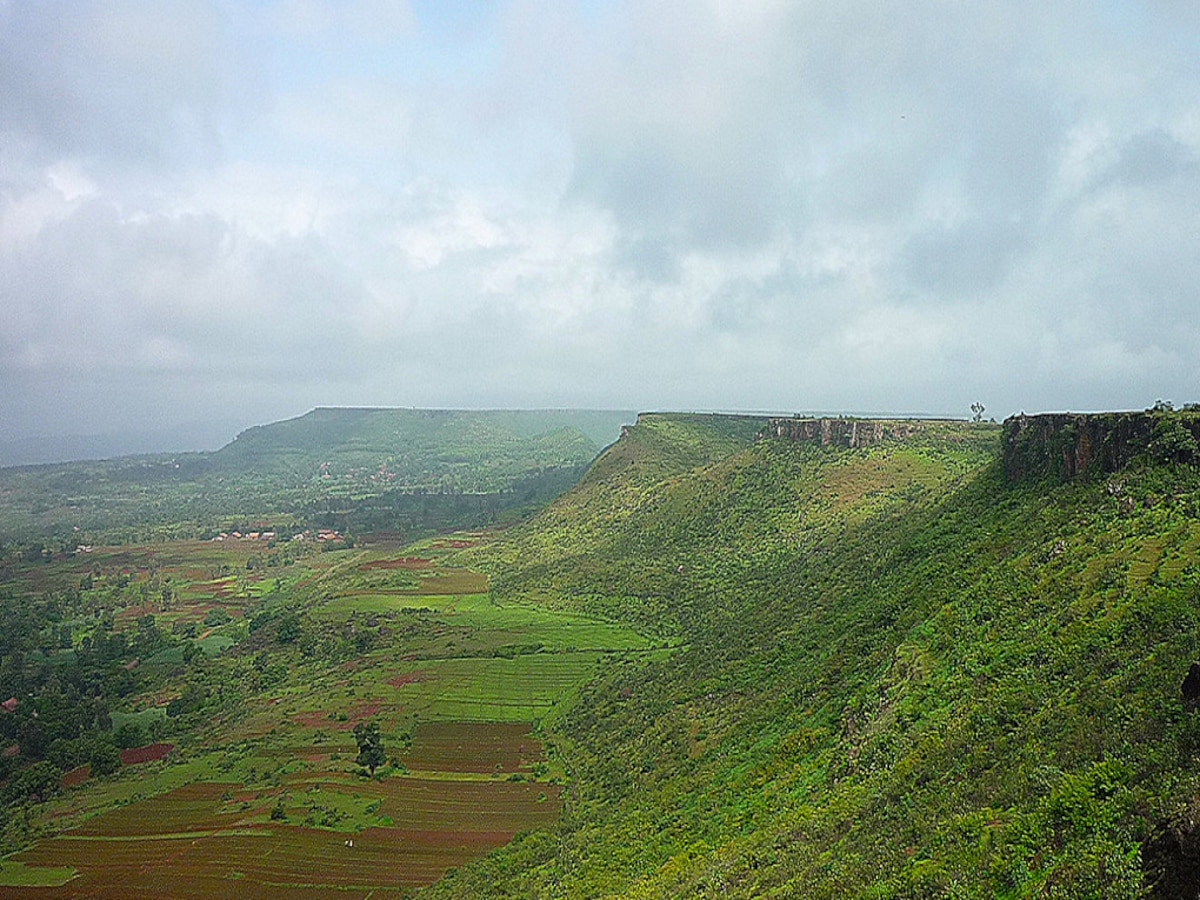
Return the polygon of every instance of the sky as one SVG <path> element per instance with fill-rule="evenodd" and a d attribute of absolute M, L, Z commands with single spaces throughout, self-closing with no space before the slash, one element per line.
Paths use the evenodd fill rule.
<path fill-rule="evenodd" d="M 1200 8 L 1190 0 L 1105 3 L 747 0 L 329 0 L 0 0 L 0 444 L 34 446 L 47 437 L 105 435 L 118 450 L 220 446 L 242 428 L 328 406 L 752 410 L 968 416 L 976 400 L 998 419 L 1020 411 L 1123 409 L 1200 400 Z"/>

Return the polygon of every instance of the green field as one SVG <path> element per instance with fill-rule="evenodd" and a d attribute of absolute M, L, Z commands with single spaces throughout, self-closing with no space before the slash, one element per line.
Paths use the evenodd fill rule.
<path fill-rule="evenodd" d="M 276 570 L 245 568 L 256 547 L 245 542 L 178 542 L 93 550 L 87 557 L 31 567 L 12 583 L 26 591 L 91 579 L 79 603 L 107 601 L 114 608 L 113 633 L 124 631 L 131 661 L 116 668 L 135 688 L 110 716 L 113 732 L 133 727 L 142 738 L 167 736 L 179 745 L 165 761 L 138 764 L 115 776 L 87 779 L 41 810 L 35 828 L 50 833 L 8 860 L 2 878 L 15 897 L 28 887 L 114 896 L 203 895 L 231 882 L 256 896 L 367 896 L 398 896 L 511 839 L 515 833 L 552 823 L 559 813 L 565 772 L 559 760 L 547 757 L 536 728 L 552 718 L 612 659 L 649 652 L 650 640 L 631 627 L 560 607 L 497 600 L 488 593 L 485 575 L 441 562 L 482 539 L 472 534 L 429 540 L 410 548 L 298 552 Z M 379 724 L 387 758 L 373 779 L 356 762 L 355 724 Z M 85 616 L 71 627 L 73 643 L 97 633 Z M 84 662 L 74 648 L 61 648 L 48 656 L 74 666 Z"/>

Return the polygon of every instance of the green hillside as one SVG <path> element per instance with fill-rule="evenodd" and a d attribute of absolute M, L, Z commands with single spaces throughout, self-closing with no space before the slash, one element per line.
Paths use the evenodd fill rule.
<path fill-rule="evenodd" d="M 633 421 L 633 413 L 594 411 L 472 411 L 321 408 L 297 418 L 248 429 L 222 449 L 211 453 L 157 455 L 0 469 L 0 540 L 37 535 L 75 545 L 77 527 L 85 532 L 126 528 L 131 535 L 150 526 L 192 523 L 191 534 L 222 528 L 237 516 L 343 527 L 358 531 L 398 529 L 411 536 L 424 530 L 479 526 L 551 498 L 574 483 L 597 453 L 618 436 L 622 423 Z"/>
<path fill-rule="evenodd" d="M 335 477 L 362 470 L 368 477 L 381 470 L 400 486 L 429 487 L 451 484 L 465 490 L 494 490 L 531 466 L 579 465 L 590 461 L 600 449 L 615 439 L 621 425 L 633 418 L 630 413 L 585 411 L 457 411 L 453 410 L 318 408 L 301 417 L 247 429 L 226 446 L 205 459 L 209 471 L 293 474 L 311 478 L 328 472 Z"/>
<path fill-rule="evenodd" d="M 366 486 L 371 474 L 427 471 L 510 485 L 480 497 L 517 497 L 511 478 L 570 471 L 574 487 L 512 527 L 357 542 L 229 534 L 227 541 L 156 538 L 53 554 L 13 544 L 0 556 L 0 692 L 15 708 L 0 715 L 0 801 L 5 804 L 0 886 L 48 897 L 127 890 L 151 897 L 223 894 L 233 878 L 252 896 L 412 897 L 1195 898 L 1200 892 L 1200 681 L 1183 683 L 1200 651 L 1200 414 L 1167 412 L 1019 417 L 1002 425 L 932 420 L 812 419 L 644 412 L 580 476 L 565 462 L 586 429 L 545 415 L 323 411 L 248 432 L 219 454 L 198 458 L 187 477 L 209 490 L 204 502 L 233 516 L 250 485 L 299 484 L 290 515 L 399 516 L 394 496 L 422 499 L 411 474 L 394 494 Z M 195 510 L 183 494 L 151 489 L 117 515 L 134 517 L 152 495 L 162 522 L 181 523 Z M 90 496 L 122 497 L 103 467 L 60 474 Z M 378 726 L 387 760 L 368 772 L 351 730 Z"/>
<path fill-rule="evenodd" d="M 655 626 L 687 645 L 667 659 L 613 664 L 587 690 L 560 725 L 572 779 L 563 817 L 555 831 L 534 833 L 428 889 L 435 897 L 1071 897 L 1196 896 L 1199 721 L 1183 704 L 1179 686 L 1200 649 L 1200 482 L 1185 437 L 1163 449 L 1159 425 L 1124 469 L 1064 479 L 1047 464 L 1041 477 L 1010 480 L 1003 472 L 999 427 L 946 423 L 901 440 L 851 450 L 783 439 L 730 443 L 729 433 L 675 417 L 643 417 L 574 490 L 526 526 L 464 556 L 492 573 L 495 595 L 580 606 Z M 1055 460 L 1067 432 L 1039 458 Z"/>

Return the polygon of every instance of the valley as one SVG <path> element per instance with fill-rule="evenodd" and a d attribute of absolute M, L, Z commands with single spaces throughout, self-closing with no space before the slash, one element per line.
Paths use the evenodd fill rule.
<path fill-rule="evenodd" d="M 7 745 L 5 851 L 0 881 L 15 896 L 643 897 L 1192 897 L 1193 810 L 1200 801 L 1200 724 L 1179 687 L 1200 649 L 1200 479 L 1193 413 L 1159 412 L 995 423 L 925 420 L 835 420 L 643 412 L 563 494 L 524 519 L 438 532 L 306 520 L 294 509 L 213 520 L 203 541 L 184 517 L 127 542 L 127 525 L 34 550 L 28 535 L 5 545 L 1 686 L 17 702 L 0 720 Z M 384 758 L 371 761 L 358 737 L 376 725 Z M 114 767 L 100 744 L 118 740 L 134 752 Z M 168 746 L 165 756 L 138 763 L 138 748 Z"/>

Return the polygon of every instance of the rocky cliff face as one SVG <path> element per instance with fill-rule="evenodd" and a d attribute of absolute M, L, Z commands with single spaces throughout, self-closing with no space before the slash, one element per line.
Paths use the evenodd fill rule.
<path fill-rule="evenodd" d="M 940 420 L 901 419 L 895 420 L 877 419 L 807 418 L 771 418 L 758 435 L 759 439 L 767 437 L 786 438 L 794 441 L 816 443 L 822 446 L 834 446 L 854 448 L 869 446 L 886 439 L 905 439 L 921 432 L 932 422 L 946 423 Z"/>
<path fill-rule="evenodd" d="M 1003 422 L 1003 468 L 1009 480 L 1049 476 L 1070 479 L 1089 471 L 1106 473 L 1120 470 L 1137 454 L 1148 451 L 1160 458 L 1194 462 L 1196 442 L 1200 437 L 1200 415 L 1147 412 L 1121 412 L 1093 414 L 1062 413 L 1013 416 Z"/>

